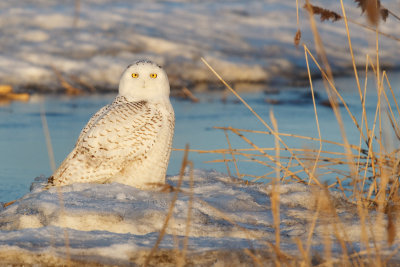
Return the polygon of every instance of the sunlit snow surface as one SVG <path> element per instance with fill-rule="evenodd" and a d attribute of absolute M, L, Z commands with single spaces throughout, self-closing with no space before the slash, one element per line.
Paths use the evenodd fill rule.
<path fill-rule="evenodd" d="M 202 81 L 208 82 L 216 79 L 199 59 L 204 56 L 216 70 L 228 81 L 241 81 L 262 82 L 290 77 L 295 78 L 306 73 L 306 65 L 302 46 L 296 48 L 292 42 L 298 28 L 296 21 L 296 1 L 291 0 L 203 1 L 148 1 L 112 0 L 58 1 L 2 0 L 0 4 L 0 78 L 2 82 L 31 89 L 34 85 L 42 90 L 60 88 L 54 68 L 71 82 L 81 81 L 99 89 L 116 89 L 122 70 L 136 59 L 143 58 L 155 60 L 164 66 L 174 86 L 188 85 Z M 317 23 L 333 71 L 353 70 L 349 49 L 344 21 Z M 357 65 L 363 66 L 368 52 L 371 58 L 375 53 L 375 33 L 350 23 L 350 33 Z M 397 66 L 400 53 L 395 41 L 382 36 L 379 41 L 380 49 L 380 62 L 386 66 Z M 308 15 L 302 7 L 304 1 L 299 1 L 301 40 L 313 51 L 314 39 L 308 23 Z M 344 1 L 348 18 L 362 24 L 368 23 L 355 2 Z M 385 23 L 380 23 L 380 30 L 387 34 L 397 35 L 398 22 L 390 15 Z M 339 1 L 313 1 L 314 4 L 342 13 Z M 385 1 L 385 6 L 395 13 L 399 13 L 397 1 Z M 75 2 L 80 2 L 79 12 L 75 12 Z M 318 69 L 311 63 L 312 70 Z"/>
<path fill-rule="evenodd" d="M 80 1 L 79 19 L 74 27 L 74 1 L 20 0 L 2 0 L 0 4 L 0 83 L 29 89 L 54 90 L 61 87 L 54 70 L 58 70 L 69 82 L 94 86 L 98 89 L 116 89 L 121 72 L 132 61 L 141 58 L 153 59 L 165 67 L 173 86 L 188 86 L 200 82 L 209 82 L 215 79 L 199 58 L 204 56 L 227 81 L 264 82 L 288 76 L 293 78 L 306 72 L 303 48 L 293 46 L 293 39 L 297 29 L 295 0 L 207 1 L 166 1 L 94 0 Z M 119 184 L 77 184 L 63 187 L 59 193 L 56 188 L 41 192 L 37 182 L 32 191 L 0 213 L 0 265 L 6 262 L 23 262 L 28 264 L 36 261 L 54 265 L 69 256 L 76 261 L 82 260 L 114 265 L 142 264 L 148 252 L 155 245 L 175 192 L 166 190 L 153 192 L 140 190 Z M 226 263 L 235 262 L 235 252 L 247 249 L 269 249 L 275 242 L 270 196 L 271 186 L 263 184 L 246 184 L 216 172 L 195 171 L 188 246 L 189 260 L 196 263 L 196 253 L 210 253 L 214 251 L 228 251 Z M 281 247 L 283 251 L 299 256 L 298 248 L 293 239 L 298 238 L 306 245 L 316 214 L 318 190 L 298 184 L 280 185 L 280 215 Z M 207 141 L 204 132 L 213 126 L 238 124 L 248 120 L 244 112 L 231 103 L 216 109 L 197 105 L 190 104 L 177 107 L 177 135 L 176 148 L 181 148 L 189 141 L 194 147 L 203 149 L 225 147 L 224 139 L 215 138 L 206 145 L 198 143 Z M 38 151 L 45 148 L 38 111 L 19 107 L 2 109 L 4 118 L 18 115 L 1 123 L 4 130 L 15 129 L 2 140 L 9 144 L 3 157 L 17 162 L 24 161 L 24 168 L 34 169 L 30 165 L 37 165 Z M 332 233 L 335 225 L 346 244 L 349 253 L 365 250 L 360 243 L 361 224 L 356 207 L 336 193 L 331 193 L 331 199 L 340 220 L 324 209 L 320 209 L 312 240 L 312 251 L 324 255 L 325 233 Z M 51 133 L 55 133 L 51 123 L 59 120 L 60 143 L 73 142 L 82 127 L 92 112 L 98 109 L 88 102 L 59 103 L 53 101 L 55 106 L 46 108 Z M 340 21 L 335 23 L 317 23 L 334 72 L 351 66 L 344 24 Z M 181 249 L 187 227 L 190 193 L 189 178 L 186 176 L 160 248 L 170 251 L 179 245 Z M 289 97 L 287 104 L 275 107 L 280 129 L 292 133 L 294 128 L 307 131 L 305 111 L 313 113 L 312 106 L 294 105 Z M 362 66 L 366 54 L 375 55 L 375 34 L 350 24 L 350 31 L 357 64 Z M 381 254 L 391 254 L 399 248 L 387 245 L 387 218 L 371 211 L 366 222 L 366 231 L 377 240 Z M 391 66 L 398 66 L 399 50 L 392 40 L 380 37 L 380 63 Z M 307 22 L 307 14 L 300 7 L 300 25 L 303 42 L 313 49 L 313 36 Z M 366 23 L 354 1 L 344 1 L 348 17 L 359 22 Z M 380 31 L 391 34 L 398 34 L 398 22 L 389 17 L 388 22 L 380 24 Z M 18 177 L 6 160 L 2 160 L 3 182 Z M 262 100 L 254 100 L 249 104 L 261 106 L 256 110 L 267 117 L 270 109 Z M 18 195 L 25 190 L 7 181 L 8 186 L 1 192 Z M 321 1 L 320 5 L 341 13 L 338 2 Z M 68 116 L 75 106 L 84 106 L 85 119 L 80 115 Z M 385 1 L 385 6 L 396 13 L 398 6 L 397 1 Z M 31 153 L 13 148 L 16 143 L 21 145 L 30 144 Z M 330 236 L 334 254 L 342 249 L 334 237 Z M 167 182 L 176 187 L 179 177 L 169 177 Z M 68 130 L 69 122 L 78 118 L 81 123 Z M 71 148 L 64 149 L 56 154 L 59 161 Z M 345 83 L 341 88 L 346 91 L 355 86 Z M 325 123 L 330 123 L 330 115 L 322 114 Z M 332 130 L 323 126 L 328 132 L 326 138 L 331 140 Z M 104 105 L 108 102 L 101 98 L 98 104 Z M 188 128 L 188 134 L 182 134 L 182 128 Z M 228 114 L 236 117 L 228 121 Z M 201 125 L 193 128 L 189 123 Z M 194 114 L 185 115 L 189 109 Z M 24 174 L 25 180 L 32 176 Z M 39 168 L 48 168 L 44 163 Z M 246 124 L 244 128 L 255 128 Z M 195 166 L 202 164 L 197 160 Z"/>
<path fill-rule="evenodd" d="M 144 259 L 132 259 L 133 255 L 138 258 L 138 252 L 149 251 L 155 244 L 176 190 L 179 176 L 167 178 L 168 185 L 156 191 L 144 191 L 120 184 L 77 184 L 43 191 L 41 188 L 46 177 L 39 177 L 32 185 L 32 191 L 4 210 L 0 214 L 0 259 L 4 259 L 7 253 L 16 253 L 22 257 L 31 258 L 38 254 L 50 257 L 65 257 L 66 249 L 66 233 L 68 237 L 68 250 L 72 260 L 83 260 L 109 264 L 127 264 L 131 261 L 139 262 Z M 213 171 L 194 170 L 194 185 L 191 190 L 189 175 L 185 176 L 175 205 L 173 214 L 166 229 L 166 234 L 159 248 L 173 250 L 177 244 L 176 237 L 182 242 L 186 232 L 188 210 L 191 204 L 190 212 L 188 254 L 219 250 L 267 249 L 269 241 L 274 243 L 275 237 L 270 197 L 272 185 L 246 183 Z M 280 185 L 280 217 L 281 247 L 287 251 L 296 251 L 293 238 L 299 237 L 305 243 L 315 214 L 316 200 L 319 192 L 301 184 Z M 339 232 L 348 243 L 349 253 L 360 250 L 359 244 L 361 227 L 356 207 L 342 198 L 339 194 L 331 193 L 331 200 L 336 212 L 340 215 L 340 228 Z M 339 223 L 332 212 L 321 216 L 314 231 L 313 250 L 323 252 L 321 245 L 325 233 L 331 230 L 330 223 Z M 386 219 L 377 224 L 376 214 L 372 212 L 366 227 L 372 227 L 377 240 L 386 241 Z M 339 252 L 340 248 L 333 237 L 333 251 Z M 326 207 L 319 212 L 326 212 Z M 189 201 L 193 195 L 193 202 Z"/>

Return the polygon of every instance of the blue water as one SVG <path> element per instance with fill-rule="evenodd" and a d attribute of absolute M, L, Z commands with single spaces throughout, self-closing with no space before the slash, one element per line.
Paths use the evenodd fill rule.
<path fill-rule="evenodd" d="M 44 109 L 48 123 L 56 164 L 57 166 L 72 149 L 81 130 L 91 116 L 101 107 L 111 102 L 115 95 L 88 95 L 73 97 L 48 95 L 44 96 L 33 96 L 30 102 L 13 102 L 0 106 L 0 201 L 8 201 L 22 196 L 29 191 L 29 187 L 34 177 L 44 174 L 48 177 L 52 173 L 49 161 L 40 113 Z M 201 102 L 195 103 L 174 98 L 172 100 L 176 116 L 176 125 L 173 145 L 174 149 L 183 149 L 187 143 L 191 149 L 211 150 L 229 147 L 224 132 L 213 128 L 213 126 L 231 126 L 236 128 L 267 131 L 266 127 L 242 104 L 238 102 L 234 96 L 230 96 L 226 102 L 221 101 L 222 93 L 197 94 Z M 254 110 L 270 125 L 270 111 L 277 118 L 279 132 L 318 137 L 313 107 L 308 88 L 281 88 L 280 94 L 250 93 L 241 94 Z M 327 98 L 321 82 L 316 82 L 315 86 L 320 92 L 317 106 L 321 132 L 323 139 L 341 142 L 342 138 L 332 109 L 319 104 Z M 361 109 L 359 103 L 359 97 L 354 88 L 354 78 L 341 78 L 336 82 L 353 113 L 360 122 L 361 118 Z M 226 173 L 227 169 L 224 163 L 204 163 L 210 160 L 223 159 L 222 154 L 202 154 L 191 152 L 188 158 L 194 162 L 195 168 L 214 169 Z M 238 166 L 240 174 L 262 175 L 272 170 L 264 165 L 245 162 L 242 158 Z M 341 109 L 347 136 L 350 143 L 359 144 L 359 135 L 349 116 Z M 274 139 L 272 135 L 244 134 L 259 147 L 274 148 Z M 366 104 L 368 115 L 371 121 L 375 112 L 377 97 L 372 81 L 368 91 Z M 168 171 L 169 176 L 179 172 L 183 155 L 182 151 L 173 151 Z M 283 138 L 288 146 L 301 148 L 308 147 L 318 148 L 319 143 L 291 138 Z M 250 145 L 230 132 L 230 140 L 234 148 L 248 148 Z M 324 145 L 324 150 L 343 151 L 343 149 L 330 145 Z M 233 163 L 229 163 L 231 174 L 237 175 Z M 266 99 L 278 102 L 274 105 L 267 103 Z M 393 147 L 397 147 L 395 138 Z M 275 151 L 269 151 L 272 156 Z"/>

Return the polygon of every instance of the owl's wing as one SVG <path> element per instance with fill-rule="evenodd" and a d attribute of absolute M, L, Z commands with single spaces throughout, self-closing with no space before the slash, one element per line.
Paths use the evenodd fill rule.
<path fill-rule="evenodd" d="M 130 102 L 118 105 L 111 108 L 101 116 L 82 138 L 78 146 L 85 150 L 90 158 L 95 158 L 100 157 L 101 159 L 119 162 L 121 160 L 127 159 L 131 160 L 138 156 L 147 152 L 155 143 L 158 134 L 162 126 L 162 115 L 156 107 L 144 101 L 139 102 Z"/>
<path fill-rule="evenodd" d="M 82 130 L 77 140 L 76 145 L 81 142 L 82 139 L 90 129 L 103 114 L 110 108 L 111 104 L 110 104 L 103 107 L 99 110 L 91 117 L 89 121 Z"/>
<path fill-rule="evenodd" d="M 75 182 L 103 182 L 109 179 L 123 169 L 127 164 L 145 157 L 148 152 L 155 144 L 162 125 L 162 114 L 154 105 L 150 105 L 146 102 L 133 102 L 118 104 L 113 104 L 101 113 L 99 115 L 88 129 L 82 132 L 74 149 L 63 162 L 54 174 L 48 181 L 52 184 L 56 184 L 63 185 Z"/>

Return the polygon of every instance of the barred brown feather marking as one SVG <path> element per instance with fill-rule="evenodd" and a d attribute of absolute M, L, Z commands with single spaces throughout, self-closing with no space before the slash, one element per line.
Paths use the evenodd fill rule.
<path fill-rule="evenodd" d="M 146 153 L 154 144 L 161 125 L 153 122 L 161 122 L 162 118 L 158 111 L 148 106 L 147 102 L 142 102 L 119 104 L 114 107 L 108 107 L 106 111 L 96 117 L 97 122 L 89 127 L 85 127 L 86 131 L 82 131 L 83 135 L 77 144 L 73 152 L 76 150 L 84 151 L 86 166 L 99 168 L 101 163 L 98 154 L 101 149 L 101 158 L 105 157 L 109 160 L 108 164 L 124 161 L 129 161 L 136 160 Z M 101 131 L 105 130 L 110 133 L 111 129 L 117 129 L 122 126 L 126 131 L 122 134 L 118 134 L 118 142 L 114 142 L 105 134 Z M 132 119 L 123 121 L 108 119 L 114 116 L 122 110 L 125 110 L 132 114 Z M 104 129 L 101 127 L 92 127 L 100 123 L 105 120 L 109 121 L 111 124 L 109 129 Z M 78 167 L 75 165 L 81 165 L 79 161 L 71 164 L 68 160 L 64 165 L 67 164 L 67 168 L 73 168 Z M 60 182 L 67 178 L 63 174 L 65 170 L 59 173 Z M 114 172 L 108 174 L 113 175 L 122 169 L 124 164 L 121 164 L 121 168 L 116 168 Z M 131 141 L 135 140 L 134 143 L 129 146 L 125 144 L 127 140 Z M 118 145 L 118 154 L 115 154 L 116 147 L 112 145 Z M 149 142 L 145 147 L 143 141 Z M 147 134 L 142 134 L 145 128 Z M 76 158 L 76 153 L 74 153 L 72 158 Z M 98 147 L 98 150 L 93 148 Z M 114 132 L 121 132 L 119 130 Z M 71 179 L 75 178 L 67 177 Z"/>

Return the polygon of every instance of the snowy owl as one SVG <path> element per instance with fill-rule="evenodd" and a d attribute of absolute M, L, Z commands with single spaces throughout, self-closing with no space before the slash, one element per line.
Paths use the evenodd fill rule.
<path fill-rule="evenodd" d="M 171 149 L 171 145 L 174 131 L 174 112 L 169 99 L 170 88 L 167 75 L 162 68 L 150 61 L 141 60 L 129 65 L 122 75 L 119 85 L 119 93 L 112 103 L 100 109 L 89 121 L 80 134 L 73 150 L 49 179 L 49 185 L 66 185 L 74 183 L 104 183 L 117 182 L 140 188 L 148 188 L 155 183 L 164 183 Z"/>

